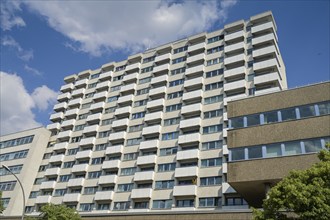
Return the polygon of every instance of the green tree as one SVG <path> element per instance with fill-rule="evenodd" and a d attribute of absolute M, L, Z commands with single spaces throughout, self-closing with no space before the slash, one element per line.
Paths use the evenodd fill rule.
<path fill-rule="evenodd" d="M 41 211 L 40 217 L 36 218 L 29 217 L 25 219 L 32 220 L 81 220 L 81 218 L 75 209 L 70 208 L 64 205 L 47 204 L 43 206 L 42 206 L 40 211 Z"/>
<path fill-rule="evenodd" d="M 0 215 L 4 210 L 5 209 L 4 206 L 2 198 L 2 191 L 0 191 Z"/>
<path fill-rule="evenodd" d="M 307 170 L 297 171 L 291 171 L 287 177 L 286 177 L 271 189 L 268 194 L 268 198 L 263 201 L 263 210 L 253 209 L 254 220 L 277 219 L 294 219 L 309 220 L 311 219 L 326 220 L 330 219 L 330 157 L 329 144 L 327 144 L 327 150 L 321 150 L 317 157 L 321 160 L 320 161 Z"/>

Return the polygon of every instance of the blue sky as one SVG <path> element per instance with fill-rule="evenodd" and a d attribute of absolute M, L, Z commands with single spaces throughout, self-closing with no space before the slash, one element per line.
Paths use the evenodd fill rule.
<path fill-rule="evenodd" d="M 247 19 L 251 16 L 269 10 L 273 12 L 278 27 L 279 45 L 286 67 L 289 88 L 317 82 L 329 80 L 329 26 L 329 1 L 275 1 L 183 1 L 78 1 L 65 2 L 51 1 L 9 1 L 3 0 L 1 4 L 1 95 L 0 99 L 1 115 L 0 135 L 42 125 L 47 125 L 57 94 L 65 76 L 89 69 L 96 69 L 107 62 L 124 60 L 128 55 L 143 51 L 147 48 L 201 32 L 216 30 L 222 28 L 224 24 L 243 19 Z"/>

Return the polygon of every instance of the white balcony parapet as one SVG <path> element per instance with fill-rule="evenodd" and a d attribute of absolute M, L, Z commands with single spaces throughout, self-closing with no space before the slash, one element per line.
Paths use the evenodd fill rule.
<path fill-rule="evenodd" d="M 268 82 L 276 81 L 280 82 L 280 78 L 278 72 L 274 72 L 272 73 L 256 76 L 254 78 L 254 83 L 255 85 L 262 84 Z"/>
<path fill-rule="evenodd" d="M 57 120 L 65 118 L 64 117 L 64 116 L 63 112 L 61 112 L 52 114 L 51 113 L 50 120 Z"/>
<path fill-rule="evenodd" d="M 109 138 L 110 141 L 121 140 L 125 139 L 126 137 L 126 131 L 122 131 L 120 132 L 111 133 L 110 135 Z"/>
<path fill-rule="evenodd" d="M 178 161 L 181 160 L 198 159 L 199 157 L 199 149 L 190 149 L 192 150 L 188 150 L 178 151 L 177 154 L 177 159 Z"/>
<path fill-rule="evenodd" d="M 246 59 L 246 55 L 244 54 L 241 54 L 233 56 L 229 57 L 226 57 L 224 60 L 224 65 L 227 65 L 239 62 L 245 62 Z"/>
<path fill-rule="evenodd" d="M 222 173 L 227 173 L 228 172 L 228 168 L 227 163 L 223 162 L 222 165 Z"/>
<path fill-rule="evenodd" d="M 41 189 L 54 189 L 56 184 L 56 181 L 45 181 L 41 183 L 40 188 Z"/>
<path fill-rule="evenodd" d="M 55 176 L 59 175 L 60 171 L 60 168 L 59 167 L 55 167 L 53 168 L 48 168 L 45 173 L 45 176 Z"/>
<path fill-rule="evenodd" d="M 245 66 L 240 66 L 242 67 L 233 68 L 235 69 L 225 70 L 224 72 L 224 76 L 225 78 L 234 77 L 240 75 L 246 74 L 246 70 Z"/>
<path fill-rule="evenodd" d="M 222 193 L 225 193 L 223 194 L 228 193 L 236 193 L 236 191 L 227 183 L 222 183 Z"/>
<path fill-rule="evenodd" d="M 157 160 L 157 156 L 155 155 L 147 155 L 145 156 L 139 156 L 137 160 L 137 165 L 153 164 L 155 164 Z"/>
<path fill-rule="evenodd" d="M 196 196 L 197 194 L 197 186 L 195 185 L 184 185 L 180 186 L 174 186 L 173 192 L 173 196 Z"/>
<path fill-rule="evenodd" d="M 270 34 L 260 36 L 252 39 L 252 45 L 255 45 L 263 43 L 270 41 L 277 42 L 275 35 L 272 33 L 268 33 Z"/>
<path fill-rule="evenodd" d="M 279 87 L 274 87 L 270 88 L 261 90 L 257 90 L 255 93 L 255 95 L 260 95 L 272 93 L 276 92 L 281 91 L 281 88 Z"/>
<path fill-rule="evenodd" d="M 204 50 L 206 45 L 205 42 L 201 42 L 203 43 L 199 43 L 194 45 L 190 45 L 188 48 L 188 52 L 190 52 L 202 49 L 204 48 Z"/>
<path fill-rule="evenodd" d="M 257 25 L 252 26 L 251 31 L 251 33 L 255 33 L 269 29 L 273 29 L 273 32 L 276 33 L 275 28 L 273 22 L 268 22 L 266 23 L 265 23 Z"/>
<path fill-rule="evenodd" d="M 133 189 L 131 194 L 131 198 L 133 199 L 146 198 L 151 198 L 152 194 L 152 189 L 150 188 L 143 188 L 139 189 Z"/>
<path fill-rule="evenodd" d="M 272 58 L 274 59 L 271 59 L 259 62 L 253 64 L 253 70 L 256 71 L 271 67 L 276 66 L 277 66 L 278 70 L 279 68 L 278 62 L 276 58 Z"/>
<path fill-rule="evenodd" d="M 65 194 L 63 198 L 63 202 L 79 202 L 81 195 L 80 193 L 68 193 L 66 194 Z"/>
<path fill-rule="evenodd" d="M 103 81 L 105 82 L 101 82 L 97 84 L 96 89 L 98 90 L 102 89 L 106 89 L 110 87 L 110 81 Z"/>
<path fill-rule="evenodd" d="M 62 86 L 61 85 L 60 91 L 63 92 L 72 90 L 74 87 L 73 83 L 68 83 L 70 84 L 66 84 Z"/>
<path fill-rule="evenodd" d="M 152 126 L 144 127 L 142 131 L 142 135 L 148 135 L 157 134 L 161 133 L 161 127 L 162 129 L 161 125 L 156 125 Z"/>
<path fill-rule="evenodd" d="M 95 139 L 97 138 L 93 137 L 87 137 L 89 138 L 84 138 L 80 140 L 79 145 L 79 146 L 83 146 L 94 145 L 95 143 Z"/>
<path fill-rule="evenodd" d="M 138 72 L 134 73 L 132 73 L 124 76 L 122 81 L 125 83 L 129 82 L 130 81 L 136 81 L 138 78 Z"/>
<path fill-rule="evenodd" d="M 164 99 L 160 99 L 149 101 L 148 101 L 147 105 L 147 109 L 157 108 L 165 105 L 165 99 L 163 98 Z"/>
<path fill-rule="evenodd" d="M 227 112 L 224 112 L 223 115 L 223 119 L 224 121 L 228 121 L 228 116 Z"/>
<path fill-rule="evenodd" d="M 205 60 L 205 54 L 203 53 L 200 54 L 188 57 L 186 61 L 186 63 L 191 63 L 199 61 L 201 61 Z"/>
<path fill-rule="evenodd" d="M 75 156 L 76 159 L 80 159 L 89 158 L 92 156 L 92 150 L 83 150 L 85 151 L 81 151 L 77 152 L 77 154 Z"/>
<path fill-rule="evenodd" d="M 122 119 L 116 120 L 112 122 L 112 128 L 125 127 L 127 127 L 129 123 L 129 119 L 127 118 Z"/>
<path fill-rule="evenodd" d="M 245 49 L 245 44 L 244 42 L 240 42 L 235 44 L 229 45 L 224 47 L 224 52 L 226 53 L 238 50 L 242 50 Z"/>
<path fill-rule="evenodd" d="M 98 182 L 99 185 L 114 184 L 117 182 L 117 175 L 102 175 L 104 176 L 100 176 Z"/>
<path fill-rule="evenodd" d="M 119 169 L 120 165 L 120 160 L 116 159 L 118 160 L 114 160 L 104 161 L 102 165 L 102 169 Z"/>
<path fill-rule="evenodd" d="M 75 85 L 76 89 L 78 87 L 84 86 L 88 83 L 88 79 L 82 79 L 80 80 L 79 80 L 75 82 Z"/>
<path fill-rule="evenodd" d="M 135 172 L 134 177 L 134 181 L 150 181 L 154 180 L 154 176 L 155 172 L 153 171 L 144 171 L 142 172 Z"/>
<path fill-rule="evenodd" d="M 129 71 L 135 69 L 140 69 L 141 64 L 139 63 L 135 63 L 133 64 L 127 65 L 125 69 L 125 71 Z"/>
<path fill-rule="evenodd" d="M 133 102 L 134 98 L 134 95 L 130 94 L 131 95 L 122 96 L 118 98 L 117 103 L 120 104 L 131 102 Z"/>
<path fill-rule="evenodd" d="M 135 83 L 131 83 L 131 84 L 121 86 L 120 92 L 123 92 L 121 93 L 131 91 L 133 90 L 136 90 L 136 84 Z"/>
<path fill-rule="evenodd" d="M 200 127 L 202 125 L 202 121 L 200 117 L 195 117 L 197 118 L 194 118 L 183 120 L 180 121 L 180 129 L 183 129 L 193 127 Z"/>
<path fill-rule="evenodd" d="M 80 105 L 82 101 L 82 98 L 75 98 L 77 99 L 73 99 L 68 102 L 68 105 L 69 107 L 72 106 Z"/>
<path fill-rule="evenodd" d="M 54 146 L 53 150 L 55 151 L 66 150 L 68 146 L 68 142 L 63 142 L 59 143 L 56 143 Z"/>
<path fill-rule="evenodd" d="M 72 95 L 71 93 L 72 97 L 80 96 L 84 95 L 85 92 L 85 88 L 81 88 L 79 89 L 73 90 Z"/>
<path fill-rule="evenodd" d="M 53 106 L 55 107 L 52 109 L 56 110 L 54 111 L 63 110 L 67 108 L 67 103 L 65 102 L 61 102 L 63 103 L 59 103 Z"/>
<path fill-rule="evenodd" d="M 109 72 L 105 72 L 101 74 L 100 73 L 99 79 L 101 80 L 110 79 L 112 75 L 113 72 L 111 71 L 107 71 Z"/>
<path fill-rule="evenodd" d="M 36 202 L 34 203 L 38 204 L 41 204 L 50 203 L 51 199 L 51 195 L 39 195 L 38 197 L 37 195 Z"/>
<path fill-rule="evenodd" d="M 131 106 L 125 106 L 127 107 L 117 108 L 115 111 L 115 115 L 121 115 L 130 114 L 132 110 Z"/>
<path fill-rule="evenodd" d="M 187 76 L 192 75 L 196 73 L 203 72 L 205 71 L 205 66 L 203 65 L 197 65 L 199 66 L 187 68 L 185 72 L 186 77 Z"/>
<path fill-rule="evenodd" d="M 83 178 L 73 178 L 69 179 L 67 186 L 70 187 L 83 186 L 85 181 L 85 179 Z"/>
<path fill-rule="evenodd" d="M 278 54 L 278 51 L 275 45 L 270 45 L 272 46 L 269 46 L 255 50 L 253 50 L 252 54 L 254 58 L 261 56 L 268 55 L 266 54 L 271 54 L 273 53 Z"/>
<path fill-rule="evenodd" d="M 90 109 L 90 110 L 94 110 L 103 109 L 105 106 L 105 102 L 99 102 L 91 104 Z M 91 114 L 90 116 L 92 116 Z"/>
<path fill-rule="evenodd" d="M 60 155 L 54 155 L 50 157 L 49 162 L 52 163 L 63 162 L 64 158 L 64 155 L 62 154 L 58 154 Z"/>
<path fill-rule="evenodd" d="M 75 125 L 76 121 L 76 119 L 69 119 L 71 120 L 66 120 L 62 122 L 61 127 L 62 128 L 73 127 Z"/>
<path fill-rule="evenodd" d="M 108 201 L 113 200 L 114 192 L 112 191 L 97 191 L 95 194 L 94 200 L 97 201 Z"/>
<path fill-rule="evenodd" d="M 139 149 L 142 150 L 150 149 L 154 148 L 158 148 L 159 144 L 159 140 L 155 139 L 156 140 L 151 140 L 140 142 L 140 146 Z"/>
<path fill-rule="evenodd" d="M 244 88 L 246 87 L 246 83 L 245 79 L 241 79 L 243 80 L 233 81 L 235 82 L 225 83 L 224 86 L 224 90 L 225 92 L 233 90 L 238 90 L 236 89 Z"/>
<path fill-rule="evenodd" d="M 77 164 L 73 166 L 71 171 L 72 173 L 76 173 L 87 172 L 88 168 L 89 165 L 87 164 Z"/>
<path fill-rule="evenodd" d="M 153 71 L 154 73 L 164 71 L 168 71 L 170 69 L 170 65 L 168 64 L 162 64 L 164 65 L 155 66 L 153 69 Z"/>
<path fill-rule="evenodd" d="M 199 78 L 189 79 L 191 80 L 186 80 L 184 83 L 184 88 L 190 88 L 192 87 L 199 86 L 203 85 L 204 81 L 204 78 L 202 77 L 197 77 Z"/>
<path fill-rule="evenodd" d="M 95 124 L 97 125 L 86 126 L 84 127 L 83 132 L 84 134 L 91 133 L 96 133 L 98 131 L 99 127 L 99 125 Z"/>
<path fill-rule="evenodd" d="M 200 142 L 201 138 L 200 135 L 201 137 L 200 133 L 191 133 L 193 134 L 180 135 L 178 139 L 178 143 L 181 144 L 187 144 L 196 142 Z"/>
<path fill-rule="evenodd" d="M 245 36 L 245 32 L 242 30 L 240 31 L 238 31 L 233 33 L 227 34 L 224 36 L 224 40 L 227 41 L 228 41 L 239 38 L 243 38 Z"/>
<path fill-rule="evenodd" d="M 151 80 L 151 85 L 162 83 L 165 83 L 163 82 L 167 83 L 168 79 L 168 75 L 166 74 L 164 75 L 159 76 L 157 77 L 153 77 Z"/>
<path fill-rule="evenodd" d="M 196 99 L 198 98 L 199 99 L 203 97 L 203 91 L 201 90 L 194 90 L 196 91 L 188 92 L 183 94 L 182 100 L 185 101 Z"/>
<path fill-rule="evenodd" d="M 229 153 L 228 146 L 227 145 L 223 145 L 222 149 L 224 149 L 222 151 L 223 155 L 228 155 Z"/>
<path fill-rule="evenodd" d="M 145 116 L 145 117 L 144 121 L 146 122 L 151 121 L 162 120 L 163 116 L 163 112 L 161 111 L 157 111 L 159 112 L 147 113 Z"/>
<path fill-rule="evenodd" d="M 45 127 L 49 130 L 59 130 L 61 126 L 60 127 L 60 123 L 56 122 L 57 123 L 53 123 L 46 126 L 48 127 Z"/>
<path fill-rule="evenodd" d="M 165 86 L 161 87 L 155 88 L 149 90 L 149 97 L 151 97 L 156 96 L 161 94 L 165 94 L 167 90 L 167 87 Z"/>
<path fill-rule="evenodd" d="M 156 56 L 154 61 L 157 62 L 168 59 L 171 59 L 171 54 L 169 53 L 165 54 L 157 56 Z"/>
<path fill-rule="evenodd" d="M 71 93 L 67 92 L 68 93 L 59 94 L 57 98 L 58 101 L 62 101 L 67 100 L 71 98 Z"/>
<path fill-rule="evenodd" d="M 59 139 L 70 138 L 70 137 L 72 133 L 72 131 L 70 130 L 66 131 L 62 131 L 58 133 L 57 138 Z"/>
<path fill-rule="evenodd" d="M 87 122 L 96 121 L 97 121 L 101 120 L 102 116 L 102 114 L 101 113 L 97 113 L 95 114 L 89 115 L 86 119 Z"/>
<path fill-rule="evenodd" d="M 124 146 L 122 145 L 115 145 L 113 146 L 107 147 L 106 150 L 105 154 L 107 155 L 114 154 L 119 154 L 123 153 L 123 150 Z"/>
<path fill-rule="evenodd" d="M 183 167 L 179 168 L 181 167 L 175 169 L 175 176 L 176 178 L 187 177 L 191 177 L 198 176 L 198 167 L 194 166 L 190 167 Z"/>
<path fill-rule="evenodd" d="M 77 108 L 73 109 L 71 109 L 66 111 L 65 114 L 66 117 L 71 116 L 78 115 L 79 111 L 79 109 Z"/>
<path fill-rule="evenodd" d="M 202 105 L 203 104 L 197 103 L 195 104 L 194 104 L 182 106 L 181 111 L 181 113 L 182 115 L 189 114 L 197 112 L 201 112 L 203 108 Z"/>
<path fill-rule="evenodd" d="M 228 101 L 230 101 L 242 99 L 247 97 L 245 93 L 243 94 L 239 94 L 234 96 L 226 97 L 224 99 L 224 105 L 227 105 Z"/>
<path fill-rule="evenodd" d="M 107 93 L 109 92 L 105 91 L 102 91 L 104 92 L 99 92 L 94 94 L 92 99 L 95 100 L 101 99 L 105 99 L 107 97 Z"/>
<path fill-rule="evenodd" d="M 227 133 L 228 129 L 226 128 L 224 128 L 222 132 L 223 133 L 223 137 L 227 137 Z"/>

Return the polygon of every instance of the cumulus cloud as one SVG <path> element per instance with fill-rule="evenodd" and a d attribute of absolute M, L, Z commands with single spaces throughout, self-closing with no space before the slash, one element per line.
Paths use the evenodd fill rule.
<path fill-rule="evenodd" d="M 11 47 L 11 48 L 16 51 L 18 58 L 26 62 L 32 60 L 34 56 L 33 54 L 33 50 L 26 50 L 21 47 L 21 46 L 13 37 L 6 35 L 1 40 L 2 47 L 3 46 Z"/>
<path fill-rule="evenodd" d="M 29 1 L 23 2 L 31 9 L 46 18 L 49 25 L 53 28 L 67 37 L 72 41 L 66 44 L 77 51 L 82 51 L 98 57 L 105 52 L 110 52 L 114 50 L 128 50 L 125 52 L 135 52 L 170 41 L 208 30 L 216 22 L 224 22 L 228 15 L 228 10 L 236 4 L 236 0 L 185 1 L 174 1 L 154 0 L 152 1 L 48 1 Z"/>
<path fill-rule="evenodd" d="M 25 88 L 22 78 L 15 74 L 11 74 L 4 72 L 0 72 L 0 119 L 1 123 L 0 128 L 0 135 L 11 133 L 36 127 L 41 126 L 41 124 L 35 120 L 35 114 L 33 113 L 33 109 L 38 109 L 36 110 L 42 111 L 46 110 L 49 106 L 55 102 L 56 97 L 56 93 L 47 87 L 46 86 L 42 86 L 35 89 L 31 95 Z"/>
<path fill-rule="evenodd" d="M 1 29 L 5 31 L 11 30 L 14 26 L 18 26 L 18 27 L 26 25 L 24 21 L 21 17 L 17 16 L 17 12 L 21 11 L 21 6 L 20 8 L 21 3 L 20 1 L 12 0 L 3 0 L 1 1 L 0 2 L 0 11 L 1 25 Z"/>

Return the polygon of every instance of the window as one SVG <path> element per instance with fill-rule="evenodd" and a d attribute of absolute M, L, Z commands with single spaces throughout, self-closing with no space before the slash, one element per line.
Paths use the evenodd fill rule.
<path fill-rule="evenodd" d="M 244 148 L 235 148 L 237 149 L 232 149 L 231 152 L 231 157 L 232 159 L 231 158 L 232 161 L 243 160 L 245 159 L 245 155 Z"/>
<path fill-rule="evenodd" d="M 247 64 L 248 68 L 253 67 L 254 61 L 248 61 Z"/>
<path fill-rule="evenodd" d="M 23 137 L 21 138 L 13 139 L 5 141 L 1 141 L 0 144 L 0 149 L 16 146 L 30 143 L 33 141 L 34 135 L 29 136 Z"/>
<path fill-rule="evenodd" d="M 62 189 L 56 189 L 54 193 L 54 196 L 64 196 L 66 194 L 67 190 L 66 188 Z"/>
<path fill-rule="evenodd" d="M 170 133 L 166 133 L 162 134 L 162 140 L 168 140 L 177 139 L 179 135 L 179 132 L 168 132 Z"/>
<path fill-rule="evenodd" d="M 153 70 L 153 66 L 151 66 L 141 69 L 141 73 L 144 73 L 149 72 Z"/>
<path fill-rule="evenodd" d="M 222 141 L 210 141 L 212 142 L 207 142 L 202 144 L 202 150 L 205 150 L 218 149 L 222 148 Z"/>
<path fill-rule="evenodd" d="M 36 178 L 34 182 L 34 185 L 39 185 L 45 180 L 42 178 Z"/>
<path fill-rule="evenodd" d="M 164 122 L 164 126 L 168 126 L 172 125 L 179 124 L 180 120 L 180 117 L 178 117 L 176 118 L 165 119 Z"/>
<path fill-rule="evenodd" d="M 110 92 L 116 91 L 120 90 L 121 86 L 119 84 L 118 86 L 114 86 L 110 88 Z"/>
<path fill-rule="evenodd" d="M 180 85 L 184 83 L 184 79 L 180 79 L 173 81 L 169 82 L 169 87 L 172 87 Z"/>
<path fill-rule="evenodd" d="M 246 201 L 243 198 L 239 197 L 231 197 L 233 198 L 227 197 L 226 200 L 226 205 L 231 206 L 236 206 L 247 205 Z"/>
<path fill-rule="evenodd" d="M 249 48 L 251 49 L 247 49 L 247 55 L 252 55 L 253 49 L 254 48 Z"/>
<path fill-rule="evenodd" d="M 10 166 L 8 167 L 11 172 L 15 174 L 19 174 L 22 169 L 23 165 L 13 165 L 15 166 Z M 7 175 L 11 175 L 11 173 L 5 169 L 1 167 L 0 170 L 0 176 Z M 45 166 L 45 170 L 47 166 L 45 164 L 44 168 Z M 40 165 L 39 169 L 40 171 L 40 167 L 41 167 Z"/>
<path fill-rule="evenodd" d="M 242 117 L 237 117 L 239 118 L 234 118 L 230 119 L 231 127 L 232 128 L 239 128 L 244 127 L 244 118 Z"/>
<path fill-rule="evenodd" d="M 34 210 L 34 206 L 26 206 L 25 209 L 25 213 L 32 213 Z"/>
<path fill-rule="evenodd" d="M 145 100 L 135 101 L 134 103 L 134 107 L 137 107 L 146 105 L 148 101 L 146 98 Z"/>
<path fill-rule="evenodd" d="M 218 124 L 220 125 L 215 125 L 211 126 L 203 127 L 203 134 L 209 134 L 218 132 L 222 131 L 222 124 Z"/>
<path fill-rule="evenodd" d="M 149 202 L 145 201 L 143 202 L 135 202 L 134 204 L 134 208 L 137 209 L 148 209 L 149 207 Z"/>
<path fill-rule="evenodd" d="M 63 168 L 72 168 L 74 166 L 75 162 L 76 161 L 67 161 L 69 162 L 64 162 L 63 164 Z"/>
<path fill-rule="evenodd" d="M 192 200 L 177 200 L 176 202 L 176 206 L 179 207 L 194 207 L 194 199 L 190 199 Z"/>
<path fill-rule="evenodd" d="M 222 116 L 223 112 L 221 109 L 217 109 L 219 110 L 208 111 L 210 112 L 204 112 L 204 119 L 216 117 Z"/>
<path fill-rule="evenodd" d="M 264 118 L 264 123 L 266 124 L 271 123 L 278 122 L 278 118 L 277 111 L 272 111 L 274 112 L 268 112 L 263 114 Z"/>
<path fill-rule="evenodd" d="M 93 91 L 92 93 L 89 93 L 85 94 L 85 98 L 88 99 L 86 98 L 90 98 L 94 96 L 94 95 Z"/>
<path fill-rule="evenodd" d="M 180 97 L 184 96 L 183 95 L 183 91 L 179 91 L 177 92 L 171 93 L 167 95 L 167 99 L 172 99 Z"/>
<path fill-rule="evenodd" d="M 124 154 L 123 160 L 125 161 L 129 160 L 133 160 L 137 159 L 138 155 L 138 153 L 126 153 L 128 154 Z"/>
<path fill-rule="evenodd" d="M 96 171 L 92 172 L 88 172 L 88 178 L 90 179 L 99 178 L 100 177 L 102 172 L 100 171 Z"/>
<path fill-rule="evenodd" d="M 121 175 L 123 176 L 134 175 L 136 171 L 136 167 L 132 167 L 128 168 L 122 168 L 121 171 Z"/>
<path fill-rule="evenodd" d="M 110 119 L 106 119 L 101 121 L 101 126 L 110 125 L 113 121 L 115 119 L 111 118 Z"/>
<path fill-rule="evenodd" d="M 173 53 L 175 54 L 178 53 L 183 52 L 188 50 L 188 46 L 187 45 L 179 48 L 174 49 Z"/>
<path fill-rule="evenodd" d="M 147 77 L 139 80 L 139 84 L 142 84 L 147 83 L 151 81 L 152 77 Z"/>
<path fill-rule="evenodd" d="M 281 148 L 281 144 L 269 144 L 271 145 L 267 145 L 266 148 L 266 157 L 274 157 L 281 156 L 282 154 Z"/>
<path fill-rule="evenodd" d="M 119 66 L 115 68 L 115 71 L 120 71 L 125 70 L 126 66 L 127 65 L 121 65 L 123 66 Z"/>
<path fill-rule="evenodd" d="M 208 72 L 206 72 L 206 78 L 214 77 L 220 75 L 222 75 L 224 71 L 223 69 L 217 69 L 219 70 L 215 70 Z"/>
<path fill-rule="evenodd" d="M 246 116 L 247 120 L 247 126 L 252 126 L 261 124 L 260 123 L 260 118 L 259 114 L 255 114 L 257 115 L 250 115 Z"/>
<path fill-rule="evenodd" d="M 319 152 L 322 148 L 321 142 L 320 139 L 312 139 L 303 141 L 304 142 L 305 150 L 306 153 L 315 152 Z"/>
<path fill-rule="evenodd" d="M 104 111 L 105 114 L 111 113 L 115 111 L 116 107 L 109 107 L 111 108 L 106 108 Z"/>
<path fill-rule="evenodd" d="M 205 91 L 213 90 L 216 89 L 224 87 L 223 86 L 223 82 L 215 82 L 217 83 L 213 83 L 205 85 Z"/>
<path fill-rule="evenodd" d="M 204 98 L 204 104 L 210 104 L 218 102 L 221 102 L 223 100 L 223 96 L 221 95 L 216 95 L 218 96 L 207 97 L 209 98 Z"/>
<path fill-rule="evenodd" d="M 91 164 L 93 165 L 98 164 L 102 164 L 105 158 L 106 157 L 98 157 L 96 158 L 92 158 L 92 160 Z"/>
<path fill-rule="evenodd" d="M 79 149 L 80 148 L 75 148 L 71 149 L 68 149 L 68 155 L 73 155 L 77 154 L 77 153 Z"/>
<path fill-rule="evenodd" d="M 85 212 L 90 211 L 92 211 L 94 207 L 94 203 L 81 203 L 80 206 L 79 211 Z"/>
<path fill-rule="evenodd" d="M 219 41 L 224 39 L 224 35 L 221 35 L 217 36 L 207 39 L 207 42 L 208 44 Z"/>
<path fill-rule="evenodd" d="M 303 118 L 307 117 L 316 116 L 314 105 L 310 105 L 306 106 L 303 106 L 299 107 L 300 117 Z"/>
<path fill-rule="evenodd" d="M 132 115 L 132 119 L 144 118 L 145 116 L 145 112 L 141 112 L 133 114 Z"/>
<path fill-rule="evenodd" d="M 258 146 L 254 147 L 248 148 L 248 158 L 251 159 L 258 158 L 262 158 L 262 148 L 261 146 Z"/>
<path fill-rule="evenodd" d="M 133 184 L 131 183 L 127 184 L 118 184 L 117 192 L 130 192 L 132 190 L 133 186 Z"/>
<path fill-rule="evenodd" d="M 67 175 L 60 175 L 59 182 L 68 182 L 71 177 L 71 175 L 69 174 Z"/>
<path fill-rule="evenodd" d="M 113 81 L 117 81 L 122 80 L 124 76 L 123 75 L 119 75 L 121 76 L 113 77 Z"/>
<path fill-rule="evenodd" d="M 169 147 L 171 148 L 166 148 L 160 149 L 160 156 L 165 156 L 169 155 L 176 154 L 178 149 L 177 147 Z"/>
<path fill-rule="evenodd" d="M 319 110 L 320 115 L 325 115 L 330 114 L 330 102 L 326 102 L 328 103 L 322 103 L 318 104 Z"/>
<path fill-rule="evenodd" d="M 201 186 L 205 186 L 220 185 L 222 182 L 222 177 L 220 176 L 216 176 L 212 177 L 208 177 L 200 178 L 200 184 Z"/>
<path fill-rule="evenodd" d="M 10 191 L 14 190 L 16 183 L 16 181 L 9 181 L 7 182 L 0 182 L 0 191 Z"/>
<path fill-rule="evenodd" d="M 85 125 L 86 124 L 82 124 L 80 125 L 76 125 L 74 129 L 74 131 L 79 131 L 84 129 Z"/>
<path fill-rule="evenodd" d="M 129 209 L 130 203 L 129 201 L 125 202 L 115 202 L 114 204 L 114 208 L 112 209 L 117 210 L 125 210 Z"/>
<path fill-rule="evenodd" d="M 145 124 L 138 124 L 140 125 L 130 126 L 129 128 L 129 132 L 134 132 L 141 131 L 143 129 L 144 125 Z"/>
<path fill-rule="evenodd" d="M 97 190 L 97 187 L 85 187 L 84 190 L 84 194 L 95 194 Z"/>
<path fill-rule="evenodd" d="M 51 157 L 52 153 L 46 153 L 43 155 L 43 159 L 49 159 Z"/>
<path fill-rule="evenodd" d="M 28 150 L 24 150 L 22 151 L 18 151 L 10 153 L 2 154 L 0 154 L 0 161 L 6 161 L 10 160 L 17 159 L 25 158 L 27 156 L 28 152 Z"/>
<path fill-rule="evenodd" d="M 218 57 L 220 58 L 214 58 L 216 59 L 209 60 L 206 62 L 206 66 L 212 66 L 210 65 L 220 64 L 218 63 L 223 62 L 224 58 L 222 57 Z"/>
<path fill-rule="evenodd" d="M 93 88 L 95 88 L 97 85 L 97 81 L 96 83 L 88 84 L 88 88 L 87 86 L 88 89 Z"/>
<path fill-rule="evenodd" d="M 222 164 L 222 158 L 212 158 L 208 159 L 205 159 L 201 160 L 201 167 L 208 167 L 221 166 Z"/>
<path fill-rule="evenodd" d="M 292 120 L 297 118 L 296 115 L 296 113 L 295 108 L 287 108 L 289 109 L 285 109 L 281 110 L 282 121 Z"/>
<path fill-rule="evenodd" d="M 155 184 L 155 189 L 172 189 L 174 186 L 174 180 L 168 180 L 166 181 L 156 181 Z"/>
<path fill-rule="evenodd" d="M 78 115 L 78 120 L 86 119 L 89 115 L 89 113 L 85 113 L 85 114 Z"/>
<path fill-rule="evenodd" d="M 211 197 L 207 198 L 200 198 L 199 201 L 199 206 L 202 207 L 217 207 L 221 206 L 221 197 Z"/>
<path fill-rule="evenodd" d="M 42 172 L 46 170 L 47 169 L 47 165 L 41 165 L 38 170 L 38 172 Z"/>
<path fill-rule="evenodd" d="M 39 192 L 40 191 L 31 191 L 30 196 L 29 194 L 29 198 L 36 198 L 38 196 Z"/>
<path fill-rule="evenodd" d="M 153 200 L 153 207 L 151 208 L 156 209 L 171 209 L 172 207 L 172 200 Z"/>
<path fill-rule="evenodd" d="M 72 137 L 71 139 L 71 143 L 75 143 L 80 142 L 80 141 L 82 137 L 83 136 L 75 136 L 77 137 Z"/>
<path fill-rule="evenodd" d="M 176 167 L 176 163 L 167 163 L 165 164 L 159 164 L 158 167 L 158 172 L 174 171 Z"/>
<path fill-rule="evenodd" d="M 90 76 L 90 79 L 94 79 L 99 77 L 100 75 L 100 73 L 96 73 L 98 74 L 94 74 Z"/>
<path fill-rule="evenodd" d="M 117 101 L 118 100 L 118 96 L 111 96 L 113 97 L 109 97 L 107 100 L 108 103 L 111 102 Z"/>
<path fill-rule="evenodd" d="M 248 37 L 246 40 L 247 43 L 251 43 L 252 41 L 252 37 Z"/>
<path fill-rule="evenodd" d="M 182 104 L 176 104 L 174 105 L 166 106 L 166 112 L 170 112 L 180 110 L 182 106 Z"/>
<path fill-rule="evenodd" d="M 180 63 L 186 61 L 186 57 L 184 56 L 185 57 L 180 57 L 172 60 L 172 64 L 175 64 Z"/>
<path fill-rule="evenodd" d="M 143 63 L 146 63 L 151 62 L 155 60 L 155 56 L 151 56 L 153 57 L 144 58 L 143 61 Z"/>
<path fill-rule="evenodd" d="M 110 208 L 110 204 L 106 203 L 106 204 L 101 203 L 103 204 L 97 204 L 97 210 L 109 210 Z"/>
<path fill-rule="evenodd" d="M 142 138 L 134 138 L 132 139 L 128 139 L 127 142 L 127 146 L 137 145 L 140 144 L 141 140 L 142 142 Z"/>
<path fill-rule="evenodd" d="M 105 150 L 109 145 L 110 147 L 110 143 L 106 143 L 104 144 L 99 144 L 95 146 L 95 151 L 100 151 Z"/>
<path fill-rule="evenodd" d="M 302 153 L 301 148 L 300 141 L 291 141 L 293 142 L 289 142 L 285 143 L 285 155 L 297 155 Z"/>
<path fill-rule="evenodd" d="M 171 70 L 171 75 L 174 75 L 184 73 L 186 70 L 186 68 L 184 67 L 180 68 L 177 69 Z"/>
<path fill-rule="evenodd" d="M 99 138 L 109 137 L 111 132 L 110 130 L 107 131 L 99 132 Z"/>
<path fill-rule="evenodd" d="M 147 94 L 149 92 L 149 88 L 143 88 L 145 89 L 137 90 L 137 94 L 135 95 L 137 95 Z"/>

